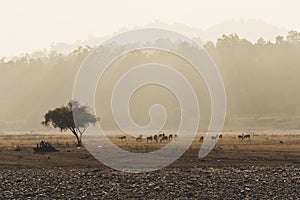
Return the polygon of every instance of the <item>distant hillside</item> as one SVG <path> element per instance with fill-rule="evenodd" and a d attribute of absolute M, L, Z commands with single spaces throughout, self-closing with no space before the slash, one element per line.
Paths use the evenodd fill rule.
<path fill-rule="evenodd" d="M 159 21 L 152 22 L 147 24 L 146 27 L 153 27 L 169 29 L 176 30 L 189 35 L 198 39 L 202 41 L 214 41 L 223 34 L 237 33 L 240 37 L 245 38 L 250 41 L 255 42 L 261 37 L 267 40 L 274 41 L 277 35 L 286 35 L 288 31 L 287 29 L 278 27 L 274 25 L 265 22 L 261 20 L 236 20 L 224 21 L 205 30 L 191 27 L 181 23 L 169 24 Z M 62 42 L 55 42 L 51 44 L 50 51 L 54 51 L 65 54 L 69 53 L 80 46 L 85 46 L 87 45 L 93 47 L 101 44 L 104 40 L 108 39 L 108 36 L 104 37 L 96 36 L 91 36 L 83 41 L 78 41 L 74 44 L 70 44 Z M 124 27 L 123 29 L 115 33 L 116 34 L 128 30 Z"/>
<path fill-rule="evenodd" d="M 271 24 L 269 24 L 261 20 L 245 20 L 241 19 L 239 20 L 232 20 L 224 21 L 220 23 L 210 27 L 204 30 L 197 28 L 193 28 L 183 24 L 178 23 L 174 24 L 168 24 L 161 22 L 157 21 L 147 24 L 150 26 L 164 28 L 177 30 L 182 32 L 188 34 L 193 37 L 199 38 L 203 41 L 216 41 L 217 38 L 224 34 L 229 35 L 227 34 L 237 33 L 241 38 L 245 38 L 250 41 L 255 42 L 261 37 L 268 41 L 268 40 L 273 41 L 275 40 L 276 36 L 281 35 L 286 35 L 288 32 L 288 30 L 284 28 L 281 28 Z"/>

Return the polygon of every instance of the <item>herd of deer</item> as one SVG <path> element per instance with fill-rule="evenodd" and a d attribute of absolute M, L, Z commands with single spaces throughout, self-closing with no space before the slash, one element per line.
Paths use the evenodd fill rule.
<path fill-rule="evenodd" d="M 156 143 L 165 141 L 169 141 L 173 139 L 173 135 L 171 134 L 167 135 L 164 133 L 161 134 L 152 136 L 150 136 L 146 137 L 147 143 L 150 142 L 152 142 L 154 140 Z M 143 139 L 143 135 L 139 135 L 136 139 L 137 142 L 141 142 Z M 121 136 L 118 138 L 122 141 L 126 141 L 126 136 Z M 177 134 L 174 134 L 174 138 L 177 138 L 178 137 Z"/>
<path fill-rule="evenodd" d="M 173 135 L 171 134 L 167 136 L 164 132 L 163 134 L 162 134 L 151 136 L 146 137 L 147 143 L 152 142 L 154 140 L 156 143 L 166 141 L 171 141 L 173 139 Z M 250 140 L 250 134 L 241 134 L 243 135 L 238 135 L 237 138 L 242 140 L 246 139 Z M 215 140 L 219 138 L 222 138 L 222 134 L 219 135 L 211 136 L 211 140 Z M 136 139 L 137 142 L 141 142 L 143 138 L 143 135 L 139 135 Z M 126 136 L 121 136 L 118 138 L 122 141 L 126 141 Z M 204 138 L 204 136 L 200 136 L 199 141 L 199 142 L 203 142 Z M 176 138 L 178 137 L 176 133 L 174 136 L 174 138 Z"/>
<path fill-rule="evenodd" d="M 246 139 L 250 140 L 250 134 L 241 134 L 243 135 L 238 135 L 237 138 L 242 140 Z M 222 134 L 219 135 L 211 136 L 211 140 L 215 140 L 219 138 L 222 138 Z M 204 136 L 202 136 L 199 138 L 199 142 L 203 142 L 204 138 Z"/>

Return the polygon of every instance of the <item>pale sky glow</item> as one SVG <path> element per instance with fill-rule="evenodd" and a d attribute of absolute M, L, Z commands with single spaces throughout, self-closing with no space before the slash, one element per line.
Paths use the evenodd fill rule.
<path fill-rule="evenodd" d="M 39 49 L 48 48 L 52 42 L 62 42 L 73 43 L 78 40 L 86 40 L 90 35 L 101 36 L 109 35 L 120 30 L 124 27 L 132 28 L 136 26 L 141 26 L 153 21 L 158 20 L 167 23 L 182 23 L 197 28 L 206 29 L 225 20 L 238 19 L 259 19 L 277 26 L 289 29 L 300 30 L 300 1 L 294 0 L 253 0 L 249 1 L 235 0 L 209 0 L 205 1 L 199 0 L 106 0 L 108 1 L 96 0 L 74 1 L 68 0 L 47 0 L 43 1 L 37 0 L 2 0 L 0 6 L 0 56 L 6 56 L 29 52 Z"/>

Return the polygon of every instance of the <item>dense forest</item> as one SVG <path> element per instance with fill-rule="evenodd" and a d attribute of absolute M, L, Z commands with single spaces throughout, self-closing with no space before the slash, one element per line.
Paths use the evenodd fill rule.
<path fill-rule="evenodd" d="M 254 43 L 240 37 L 236 34 L 224 35 L 215 42 L 207 42 L 204 46 L 208 53 L 220 69 L 225 84 L 227 96 L 227 120 L 224 129 L 271 129 L 275 128 L 288 129 L 300 129 L 300 95 L 299 91 L 300 79 L 300 32 L 290 31 L 287 36 L 277 36 L 273 42 L 260 38 Z M 4 58 L 0 59 L 0 90 L 1 94 L 0 113 L 0 131 L 19 130 L 37 130 L 42 129 L 40 122 L 45 111 L 65 103 L 71 99 L 73 85 L 76 74 L 83 60 L 95 47 L 80 47 L 68 54 L 61 54 L 54 52 L 45 55 L 41 52 L 11 59 Z"/>

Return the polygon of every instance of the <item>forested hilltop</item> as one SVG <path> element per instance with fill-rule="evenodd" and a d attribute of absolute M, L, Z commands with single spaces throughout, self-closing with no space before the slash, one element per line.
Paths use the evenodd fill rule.
<path fill-rule="evenodd" d="M 290 31 L 287 36 L 277 36 L 274 43 L 260 38 L 254 43 L 240 37 L 236 34 L 224 35 L 218 39 L 216 43 L 210 42 L 205 43 L 204 47 L 220 69 L 226 86 L 228 108 L 225 129 L 279 129 L 300 129 L 300 77 L 300 32 Z M 36 130 L 42 128 L 40 124 L 43 113 L 49 109 L 65 103 L 71 99 L 73 85 L 77 71 L 84 59 L 95 47 L 80 47 L 66 55 L 52 52 L 46 56 L 42 54 L 28 55 L 8 60 L 4 57 L 0 61 L 0 90 L 1 94 L 0 113 L 0 131 L 19 130 Z"/>

